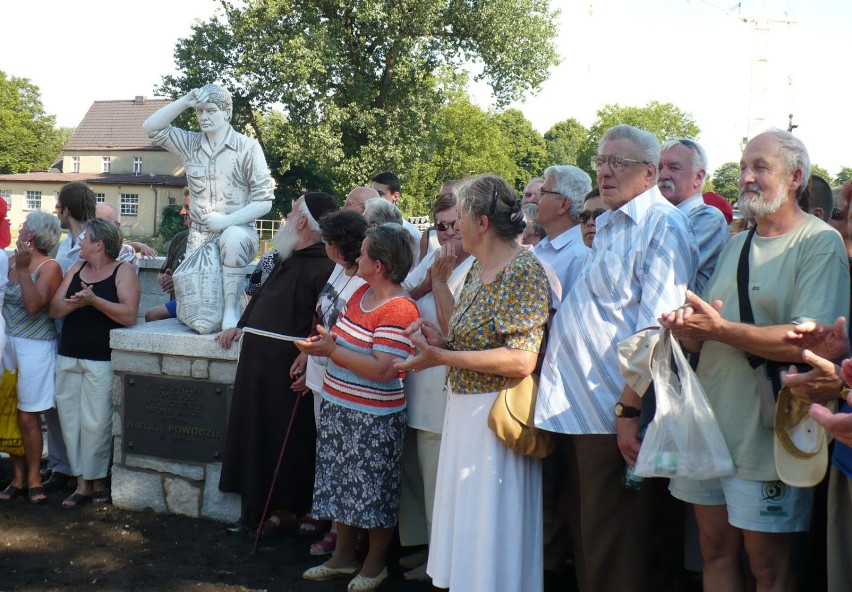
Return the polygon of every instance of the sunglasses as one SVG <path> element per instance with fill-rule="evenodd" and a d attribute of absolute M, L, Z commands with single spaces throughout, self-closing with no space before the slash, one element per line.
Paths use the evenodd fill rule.
<path fill-rule="evenodd" d="M 842 211 L 838 208 L 834 208 L 831 215 L 831 220 L 833 220 L 838 221 L 843 220 L 843 215 Z"/>
<path fill-rule="evenodd" d="M 582 224 L 595 220 L 608 210 L 604 209 L 598 209 L 593 211 L 585 211 L 581 212 L 578 216 L 578 221 Z"/>
<path fill-rule="evenodd" d="M 435 225 L 436 230 L 443 232 L 447 231 L 454 228 L 458 220 L 454 220 L 451 222 L 436 222 Z"/>

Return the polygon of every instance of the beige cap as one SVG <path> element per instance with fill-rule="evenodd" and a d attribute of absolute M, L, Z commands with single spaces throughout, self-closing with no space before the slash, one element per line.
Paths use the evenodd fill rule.
<path fill-rule="evenodd" d="M 788 387 L 784 386 L 779 393 L 776 404 L 774 434 L 774 453 L 776 469 L 781 481 L 794 487 L 810 487 L 819 484 L 825 476 L 828 465 L 828 439 L 825 429 L 808 414 L 810 403 L 793 395 Z"/>
<path fill-rule="evenodd" d="M 631 387 L 635 392 L 641 396 L 646 392 L 652 381 L 652 373 L 651 368 L 654 351 L 661 335 L 659 327 L 650 327 L 631 335 L 618 343 L 617 350 L 619 369 L 627 385 Z"/>

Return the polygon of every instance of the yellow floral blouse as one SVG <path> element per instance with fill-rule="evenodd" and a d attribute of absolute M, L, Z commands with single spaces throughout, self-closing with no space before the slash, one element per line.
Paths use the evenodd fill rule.
<path fill-rule="evenodd" d="M 524 249 L 520 250 L 490 284 L 482 284 L 479 277 L 482 268 L 478 260 L 473 263 L 449 324 L 448 348 L 457 351 L 472 351 L 493 349 L 504 347 L 535 352 L 539 351 L 549 312 L 551 295 L 548 281 L 541 265 L 534 254 Z M 463 369 L 449 368 L 448 381 L 454 393 L 469 394 L 493 392 L 502 389 L 505 381 L 504 376 Z"/>

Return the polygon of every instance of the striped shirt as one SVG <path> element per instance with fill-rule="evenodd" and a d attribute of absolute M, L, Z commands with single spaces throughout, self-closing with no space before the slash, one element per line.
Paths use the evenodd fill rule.
<path fill-rule="evenodd" d="M 28 314 L 25 308 L 21 285 L 19 282 L 6 285 L 2 314 L 6 324 L 6 333 L 12 336 L 38 340 L 50 340 L 57 339 L 58 335 L 54 321 L 49 315 L 49 311 L 47 306 L 33 315 Z M 35 285 L 37 272 L 47 261 L 43 261 L 30 275 L 31 279 Z"/>
<path fill-rule="evenodd" d="M 550 431 L 569 434 L 615 434 L 614 405 L 619 399 L 625 383 L 620 373 L 617 358 L 617 343 L 638 330 L 657 325 L 659 316 L 678 307 L 684 302 L 686 289 L 695 272 L 698 257 L 687 217 L 665 200 L 655 185 L 617 210 L 605 213 L 597 221 L 597 234 L 589 257 L 571 291 L 565 297 L 553 320 L 542 370 L 535 419 L 536 425 Z"/>
<path fill-rule="evenodd" d="M 403 331 L 419 317 L 417 306 L 411 299 L 404 297 L 394 298 L 372 310 L 363 310 L 362 300 L 370 285 L 363 285 L 351 296 L 344 312 L 332 329 L 337 345 L 361 354 L 372 355 L 373 351 L 382 352 L 405 358 L 413 353 L 413 345 Z M 387 415 L 401 411 L 406 408 L 403 384 L 404 372 L 400 372 L 392 380 L 384 382 L 373 381 L 358 375 L 350 370 L 329 360 L 323 384 L 323 398 L 340 406 L 375 415 Z"/>

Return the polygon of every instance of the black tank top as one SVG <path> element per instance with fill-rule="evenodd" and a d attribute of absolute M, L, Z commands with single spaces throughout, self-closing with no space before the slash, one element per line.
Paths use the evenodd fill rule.
<path fill-rule="evenodd" d="M 93 306 L 89 305 L 74 310 L 65 318 L 61 333 L 58 354 L 68 357 L 108 362 L 111 358 L 111 350 L 109 342 L 109 331 L 124 326 L 114 321 Z M 111 275 L 103 280 L 89 284 L 96 296 L 115 303 L 119 302 L 115 280 L 118 270 L 122 263 L 118 263 Z M 82 266 L 74 275 L 67 290 L 65 297 L 69 297 L 82 289 L 80 274 L 88 262 L 83 262 Z"/>

